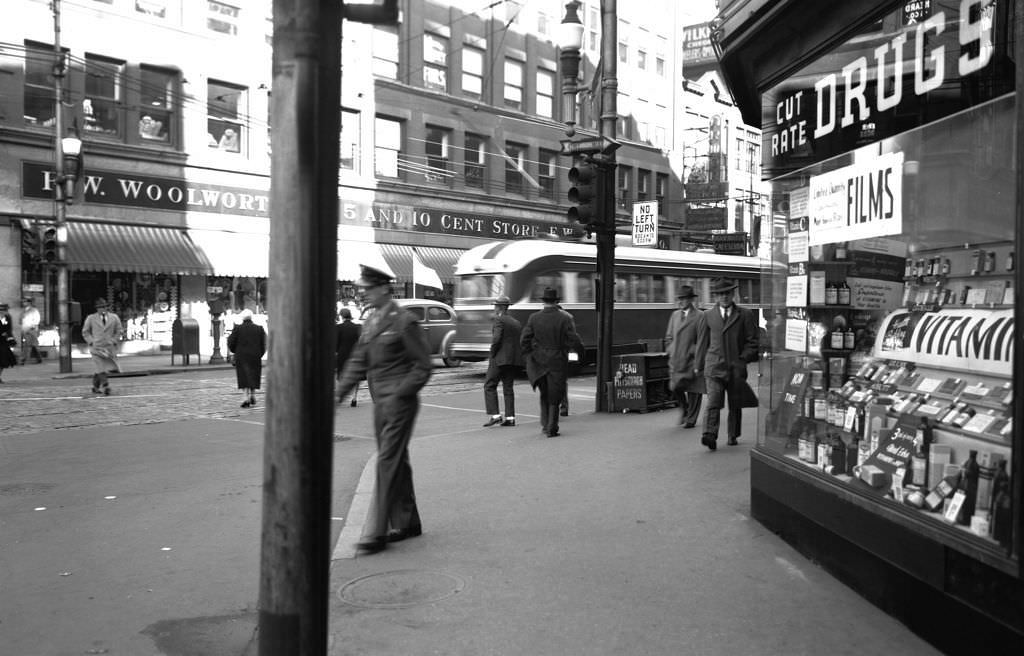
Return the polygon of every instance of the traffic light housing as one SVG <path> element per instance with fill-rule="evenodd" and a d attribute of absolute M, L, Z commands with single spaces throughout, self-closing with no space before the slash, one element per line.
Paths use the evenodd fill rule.
<path fill-rule="evenodd" d="M 41 256 L 43 260 L 48 263 L 54 263 L 58 261 L 58 230 L 56 226 L 51 225 L 43 228 L 41 238 Z"/>
<path fill-rule="evenodd" d="M 572 204 L 567 213 L 570 224 L 579 224 L 588 232 L 597 230 L 603 223 L 603 172 L 598 164 L 590 156 L 577 160 L 574 166 L 569 170 L 568 177 L 570 185 L 568 192 L 568 200 Z"/>
<path fill-rule="evenodd" d="M 21 248 L 23 256 L 33 263 L 38 262 L 41 256 L 41 234 L 33 227 L 23 227 L 21 233 L 21 239 L 22 243 Z"/>

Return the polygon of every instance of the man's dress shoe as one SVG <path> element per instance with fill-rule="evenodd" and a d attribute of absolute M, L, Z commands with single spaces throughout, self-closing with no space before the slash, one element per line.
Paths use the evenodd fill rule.
<path fill-rule="evenodd" d="M 491 417 L 482 427 L 489 427 L 501 423 L 502 419 L 499 417 Z"/>
<path fill-rule="evenodd" d="M 500 425 L 503 426 L 514 426 L 516 425 L 516 421 L 513 417 L 513 419 L 506 419 L 502 421 Z"/>
<path fill-rule="evenodd" d="M 714 437 L 706 436 L 707 435 L 701 437 L 701 443 L 707 447 L 710 451 L 715 451 L 717 447 L 716 440 Z"/>
<path fill-rule="evenodd" d="M 413 527 L 415 528 L 399 529 L 393 529 L 389 530 L 385 540 L 389 543 L 392 543 L 415 537 L 422 535 L 422 527 Z"/>
<path fill-rule="evenodd" d="M 727 441 L 727 445 L 733 446 L 738 444 L 738 438 L 736 437 L 729 437 Z"/>
<path fill-rule="evenodd" d="M 367 538 L 358 542 L 356 546 L 357 553 L 369 555 L 377 553 L 386 549 L 387 547 L 387 538 Z"/>

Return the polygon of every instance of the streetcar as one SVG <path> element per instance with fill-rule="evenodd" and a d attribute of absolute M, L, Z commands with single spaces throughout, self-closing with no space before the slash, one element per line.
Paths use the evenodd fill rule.
<path fill-rule="evenodd" d="M 503 294 L 511 300 L 509 313 L 525 325 L 527 318 L 543 306 L 539 300 L 545 287 L 551 287 L 559 291 L 561 307 L 573 315 L 583 350 L 579 355 L 581 365 L 593 365 L 597 359 L 598 320 L 596 306 L 598 283 L 596 272 L 596 246 L 592 244 L 546 240 L 495 241 L 475 247 L 461 255 L 455 269 L 456 283 L 454 305 L 457 317 L 455 334 L 449 345 L 449 357 L 471 362 L 488 360 L 494 299 Z M 724 255 L 706 252 L 688 252 L 617 246 L 615 250 L 615 271 L 612 354 L 659 350 L 670 315 L 676 307 L 676 292 L 683 285 L 690 285 L 698 295 L 697 306 L 704 308 L 711 307 L 709 288 L 711 278 L 723 276 L 735 279 L 739 285 L 736 298 L 739 305 L 758 310 L 763 306 L 760 288 L 762 261 L 755 257 Z"/>

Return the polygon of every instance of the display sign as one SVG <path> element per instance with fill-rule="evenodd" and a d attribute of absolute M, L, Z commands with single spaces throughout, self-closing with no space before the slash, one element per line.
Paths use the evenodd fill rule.
<path fill-rule="evenodd" d="M 633 205 L 632 242 L 634 246 L 656 246 L 658 233 L 658 201 L 634 202 Z"/>
<path fill-rule="evenodd" d="M 1007 377 L 1012 375 L 1014 321 L 1012 309 L 993 310 L 945 309 L 932 312 L 915 312 L 901 309 L 887 315 L 881 323 L 873 357 L 913 362 L 920 366 L 949 370 L 969 371 Z"/>
<path fill-rule="evenodd" d="M 785 349 L 803 352 L 807 349 L 807 321 L 802 319 L 787 319 L 785 325 Z"/>
<path fill-rule="evenodd" d="M 808 281 L 807 276 L 787 276 L 787 286 L 786 305 L 789 307 L 802 307 L 807 305 L 807 299 Z"/>
<path fill-rule="evenodd" d="M 880 236 L 902 234 L 902 208 L 903 152 L 877 156 L 868 161 L 837 169 L 821 175 L 811 177 L 809 207 L 809 243 L 813 246 Z"/>
<path fill-rule="evenodd" d="M 874 468 L 880 470 L 881 474 L 877 479 L 868 483 L 873 487 L 887 493 L 892 478 L 899 469 L 907 469 L 908 463 L 915 450 L 913 432 L 908 432 L 898 429 L 880 431 L 880 438 L 878 448 L 863 462 L 862 469 Z M 865 480 L 862 475 L 861 479 Z"/>
<path fill-rule="evenodd" d="M 808 232 L 804 231 L 798 232 L 790 232 L 787 244 L 789 263 L 804 262 L 808 261 Z"/>
<path fill-rule="evenodd" d="M 888 310 L 899 305 L 903 291 L 903 283 L 897 282 L 873 279 L 848 277 L 846 281 L 851 290 L 851 306 L 861 310 Z"/>

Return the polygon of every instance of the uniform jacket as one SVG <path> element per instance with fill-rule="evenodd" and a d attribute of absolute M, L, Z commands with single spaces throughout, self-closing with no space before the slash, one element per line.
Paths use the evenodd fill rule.
<path fill-rule="evenodd" d="M 521 336 L 522 352 L 526 361 L 527 374 L 532 385 L 536 386 L 539 380 L 547 375 L 557 383 L 563 384 L 567 376 L 568 360 L 567 355 L 569 351 L 578 347 L 580 341 L 575 329 L 572 317 L 566 312 L 554 306 L 548 306 L 530 316 Z"/>
<path fill-rule="evenodd" d="M 705 377 L 724 380 L 730 393 L 740 395 L 741 407 L 757 406 L 757 397 L 746 383 L 747 375 L 747 364 L 758 360 L 759 338 L 754 314 L 749 310 L 734 304 L 728 322 L 722 318 L 721 309 L 717 305 L 703 313 L 698 328 L 697 362 L 702 365 Z"/>
<path fill-rule="evenodd" d="M 250 319 L 243 321 L 232 329 L 227 341 L 228 349 L 237 356 L 261 359 L 266 351 L 266 332 L 264 328 Z"/>
<path fill-rule="evenodd" d="M 360 380 L 366 379 L 373 400 L 389 396 L 408 397 L 416 395 L 429 379 L 432 371 L 432 363 L 427 338 L 414 315 L 391 301 L 376 310 L 364 325 L 355 350 L 347 362 L 339 384 L 338 398 L 346 396 Z"/>
<path fill-rule="evenodd" d="M 109 350 L 116 353 L 122 332 L 122 325 L 118 315 L 108 311 L 104 319 L 98 311 L 87 316 L 83 323 L 82 330 L 82 338 L 92 347 Z"/>
<path fill-rule="evenodd" d="M 697 365 L 697 347 L 698 327 L 703 313 L 696 307 L 691 306 L 687 315 L 681 308 L 674 311 L 669 320 L 665 336 L 665 340 L 670 376 L 670 389 L 675 390 L 682 382 L 684 391 L 702 394 L 705 390 L 704 374 Z"/>
<path fill-rule="evenodd" d="M 336 326 L 336 368 L 341 369 L 345 365 L 357 343 L 361 332 L 361 326 L 352 322 L 351 320 L 344 320 Z"/>
<path fill-rule="evenodd" d="M 520 322 L 507 314 L 503 314 L 494 318 L 492 329 L 492 336 L 490 350 L 490 366 L 503 366 L 507 365 L 521 367 L 524 363 L 520 340 L 521 338 L 522 326 Z"/>

